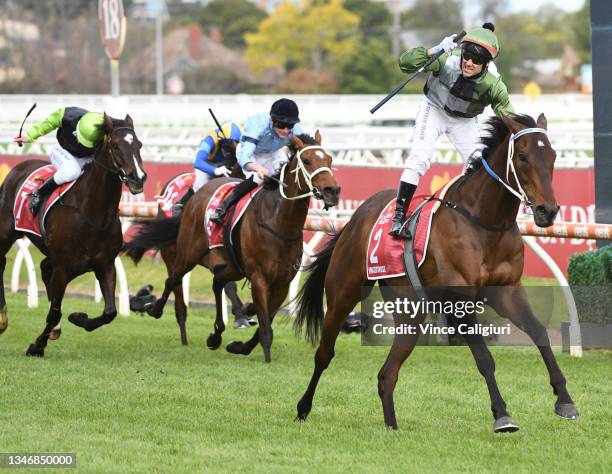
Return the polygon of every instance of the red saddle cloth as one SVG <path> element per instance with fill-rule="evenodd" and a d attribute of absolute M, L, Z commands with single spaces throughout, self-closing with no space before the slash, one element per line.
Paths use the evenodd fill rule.
<path fill-rule="evenodd" d="M 175 203 L 182 198 L 187 191 L 192 185 L 195 179 L 195 174 L 193 172 L 189 172 L 180 174 L 171 180 L 167 185 L 162 195 L 154 196 L 164 214 L 168 217 L 172 217 L 172 208 Z"/>
<path fill-rule="evenodd" d="M 403 259 L 405 240 L 396 238 L 389 235 L 391 224 L 395 209 L 396 199 L 392 199 L 383 210 L 376 221 L 370 233 L 368 244 L 367 260 L 366 264 L 368 280 L 375 280 L 384 278 L 397 277 L 405 275 Z M 417 264 L 419 268 L 425 260 L 433 216 L 440 205 L 439 201 L 432 200 L 423 207 L 421 213 L 414 238 L 414 250 Z M 408 216 L 412 215 L 416 207 L 421 204 L 426 195 L 418 195 L 413 198 L 407 212 Z M 443 199 L 450 186 L 461 176 L 457 176 L 445 185 L 443 189 L 433 194 Z"/>
<path fill-rule="evenodd" d="M 33 216 L 29 208 L 30 194 L 42 184 L 47 179 L 55 173 L 56 169 L 53 165 L 46 165 L 32 172 L 23 182 L 16 195 L 13 211 L 16 230 L 27 232 L 42 237 L 41 226 L 49 210 L 76 182 L 76 180 L 61 185 L 52 192 L 40 210 L 37 216 Z"/>
<path fill-rule="evenodd" d="M 209 220 L 210 216 L 219 206 L 224 199 L 239 182 L 231 182 L 222 185 L 217 189 L 211 198 L 206 208 L 205 215 L 205 225 L 207 234 L 209 238 L 209 248 L 213 248 L 223 246 L 223 225 L 219 225 Z M 231 227 L 232 231 L 246 211 L 254 196 L 263 188 L 260 184 L 258 187 L 251 191 L 240 200 L 235 206 L 235 212 L 226 214 L 225 223 L 229 217 L 232 213 L 232 218 Z"/>

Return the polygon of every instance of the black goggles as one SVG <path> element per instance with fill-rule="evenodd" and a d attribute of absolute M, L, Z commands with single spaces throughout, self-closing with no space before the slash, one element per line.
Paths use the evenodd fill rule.
<path fill-rule="evenodd" d="M 488 60 L 482 56 L 477 54 L 472 53 L 465 50 L 462 54 L 463 59 L 467 61 L 467 60 L 471 60 L 472 63 L 476 65 L 481 65 L 485 64 Z"/>
<path fill-rule="evenodd" d="M 280 121 L 273 121 L 273 127 L 276 128 L 281 129 L 285 129 L 292 130 L 294 126 L 294 124 L 286 122 Z"/>

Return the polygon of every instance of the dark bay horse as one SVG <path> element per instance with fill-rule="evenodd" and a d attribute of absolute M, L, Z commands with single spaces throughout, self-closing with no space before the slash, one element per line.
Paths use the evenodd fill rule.
<path fill-rule="evenodd" d="M 419 271 L 425 287 L 470 287 L 476 297 L 484 286 L 503 288 L 486 302 L 500 315 L 507 318 L 528 334 L 538 347 L 547 369 L 556 398 L 555 411 L 559 416 L 569 419 L 578 418 L 578 412 L 566 388 L 566 381 L 553 355 L 545 328 L 535 317 L 520 282 L 524 261 L 524 248 L 516 220 L 521 199 L 528 202 L 533 211 L 536 225 L 543 227 L 551 226 L 558 210 L 552 186 L 553 167 L 556 155 L 546 135 L 547 121 L 542 113 L 535 124 L 531 116 L 517 116 L 489 119 L 489 135 L 483 139 L 485 160 L 455 183 L 446 194 L 445 199 L 468 211 L 472 219 L 451 208 L 442 206 L 433 218 L 427 256 Z M 320 344 L 316 352 L 314 372 L 307 389 L 297 406 L 297 420 L 305 420 L 311 410 L 313 397 L 320 377 L 333 358 L 335 341 L 346 317 L 362 298 L 362 288 L 374 285 L 367 279 L 365 266 L 369 233 L 375 221 L 385 206 L 396 195 L 394 190 L 378 192 L 359 207 L 343 230 L 318 254 L 300 295 L 296 325 L 298 332 L 305 325 L 310 339 L 314 344 L 322 327 Z M 397 428 L 393 397 L 400 367 L 415 347 L 419 332 L 414 335 L 395 336 L 388 356 L 378 375 L 378 388 L 387 427 Z M 482 335 L 464 335 L 479 369 L 486 381 L 491 400 L 495 432 L 514 431 L 519 428 L 509 415 L 494 376 L 495 364 Z M 397 291 L 398 287 L 409 285 L 405 277 L 378 280 L 382 290 Z M 420 314 L 412 323 L 418 327 L 426 315 Z M 327 297 L 327 310 L 323 318 L 323 290 Z M 463 321 L 471 325 L 476 324 L 473 316 Z M 492 179 L 493 173 L 502 179 Z"/>
<path fill-rule="evenodd" d="M 6 254 L 16 239 L 26 235 L 45 256 L 41 263 L 41 273 L 50 303 L 50 307 L 43 332 L 27 350 L 26 355 L 42 357 L 52 330 L 60 322 L 62 301 L 67 284 L 76 277 L 92 270 L 100 284 L 105 303 L 103 315 L 90 319 L 85 313 L 74 313 L 69 316 L 71 323 L 90 331 L 110 322 L 116 317 L 115 294 L 116 275 L 114 261 L 122 245 L 122 234 L 118 208 L 122 190 L 122 183 L 126 183 L 133 194 L 141 193 L 146 176 L 140 155 L 141 144 L 135 133 L 132 120 L 128 115 L 125 120 L 113 119 L 105 114 L 103 126 L 105 137 L 95 152 L 95 158 L 75 184 L 49 211 L 45 220 L 46 239 L 16 230 L 13 214 L 13 206 L 16 194 L 21 184 L 32 171 L 49 163 L 41 160 L 30 160 L 20 163 L 11 170 L 0 188 L 0 275 L 3 275 L 6 263 Z M 0 333 L 5 329 L 8 322 L 4 286 L 0 284 L 0 322 Z"/>
<path fill-rule="evenodd" d="M 187 307 L 184 297 L 182 282 L 179 282 L 173 290 L 174 298 L 175 315 L 179 329 L 181 344 L 187 345 L 188 341 L 186 328 L 187 314 Z M 231 280 L 224 289 L 226 294 L 231 302 L 232 313 L 239 319 L 246 319 L 245 316 L 250 315 L 251 305 L 244 305 L 238 295 L 236 283 Z M 176 242 L 172 242 L 159 246 L 160 254 L 167 268 L 171 267 L 172 263 L 176 257 Z M 239 166 L 233 166 L 231 177 L 244 177 Z M 158 219 L 165 216 L 160 204 L 158 207 Z M 176 178 L 174 176 L 170 181 L 164 185 L 160 194 L 163 195 L 169 182 Z"/>
<path fill-rule="evenodd" d="M 264 189 L 257 194 L 235 230 L 236 251 L 239 268 L 223 248 L 210 249 L 204 219 L 206 206 L 217 188 L 231 180 L 223 178 L 210 181 L 192 197 L 179 217 L 140 221 L 141 230 L 125 247 L 127 254 L 137 263 L 147 249 L 176 243 L 176 253 L 168 268 L 168 276 L 162 296 L 147 312 L 159 318 L 170 293 L 181 281 L 182 276 L 199 264 L 212 271 L 216 308 L 214 331 L 207 339 L 208 348 L 215 350 L 220 346 L 225 326 L 222 317 L 221 291 L 229 281 L 237 281 L 246 276 L 251 282 L 253 302 L 258 318 L 259 326 L 250 340 L 245 343 L 236 341 L 229 344 L 226 349 L 231 353 L 247 355 L 261 342 L 266 363 L 271 361 L 270 353 L 273 335 L 271 325 L 274 316 L 285 299 L 291 282 L 300 266 L 303 249 L 303 228 L 307 215 L 311 195 L 323 200 L 327 207 L 337 205 L 340 190 L 331 172 L 332 157 L 320 146 L 321 138 L 318 130 L 314 139 L 306 135 L 292 138 L 292 156 L 281 172 L 281 180 L 285 185 L 274 189 Z"/>

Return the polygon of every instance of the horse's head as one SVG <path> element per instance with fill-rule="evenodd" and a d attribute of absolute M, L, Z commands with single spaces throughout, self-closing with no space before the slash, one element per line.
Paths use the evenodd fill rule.
<path fill-rule="evenodd" d="M 546 132 L 547 126 L 547 121 L 544 114 L 540 114 L 534 128 L 516 120 L 517 116 L 513 117 L 502 117 L 503 122 L 511 133 L 509 141 L 509 151 L 512 155 L 507 164 L 507 179 L 511 179 L 512 170 L 514 169 L 519 191 L 522 188 L 534 213 L 534 222 L 541 227 L 547 227 L 552 225 L 559 209 L 552 186 L 553 171 L 556 154 L 550 143 Z"/>
<path fill-rule="evenodd" d="M 131 117 L 127 114 L 124 120 L 114 119 L 104 113 L 104 120 L 103 127 L 105 134 L 109 152 L 112 170 L 118 174 L 121 181 L 127 184 L 129 189 L 132 194 L 137 194 L 143 192 L 143 186 L 147 176 L 143 169 L 143 164 L 140 152 L 142 145 L 135 133 Z"/>
<path fill-rule="evenodd" d="M 323 200 L 325 209 L 334 206 L 338 204 L 340 188 L 331 171 L 332 162 L 332 158 L 321 146 L 321 136 L 318 129 L 315 134 L 314 140 L 306 135 L 297 136 L 293 136 L 291 140 L 296 151 L 291 164 L 291 172 L 296 174 L 296 181 L 299 193 L 311 193 L 316 199 Z"/>

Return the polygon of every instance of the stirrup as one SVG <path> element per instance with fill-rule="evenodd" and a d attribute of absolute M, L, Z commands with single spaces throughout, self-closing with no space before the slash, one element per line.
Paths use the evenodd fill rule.
<path fill-rule="evenodd" d="M 220 208 L 222 207 L 218 207 L 210 216 L 209 220 L 219 225 L 223 225 L 225 216 L 226 216 L 227 212 L 226 210 Z"/>
<path fill-rule="evenodd" d="M 34 191 L 34 192 L 30 193 L 29 208 L 30 211 L 33 216 L 37 215 L 40 209 L 42 199 L 38 192 Z"/>

